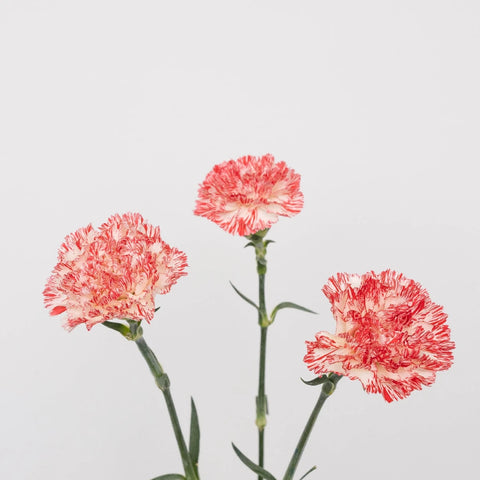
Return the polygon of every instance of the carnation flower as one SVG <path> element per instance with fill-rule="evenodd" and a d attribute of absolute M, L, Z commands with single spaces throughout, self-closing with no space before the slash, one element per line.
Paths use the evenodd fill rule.
<path fill-rule="evenodd" d="M 90 225 L 67 236 L 59 251 L 58 260 L 43 292 L 46 307 L 50 309 L 51 316 L 66 312 L 67 316 L 65 327 L 70 330 L 84 322 L 89 331 L 93 325 L 114 318 L 150 321 L 153 317 L 155 308 L 154 299 L 155 294 L 166 294 L 180 277 L 186 275 L 187 258 L 183 252 L 166 244 L 160 237 L 160 228 L 147 224 L 139 213 L 128 213 L 111 217 L 97 231 Z"/>
<path fill-rule="evenodd" d="M 194 213 L 213 221 L 228 233 L 242 235 L 249 235 L 268 228 L 278 221 L 278 216 L 285 216 L 290 217 L 300 212 L 303 206 L 303 195 L 300 191 L 300 175 L 293 170 L 288 168 L 284 162 L 275 163 L 273 155 L 268 154 L 261 157 L 247 156 L 216 165 L 209 173 L 199 189 L 198 197 Z"/>
<path fill-rule="evenodd" d="M 406 397 L 414 390 L 420 390 L 423 385 L 430 385 L 434 382 L 437 371 L 448 369 L 452 365 L 454 344 L 450 339 L 450 330 L 446 323 L 447 316 L 439 305 L 432 302 L 427 292 L 417 283 L 389 269 L 379 274 L 372 272 L 360 275 L 340 273 L 330 278 L 323 290 L 332 305 L 331 309 L 336 321 L 336 334 L 317 332 L 315 341 L 307 342 L 307 353 L 304 359 L 309 369 L 319 375 L 332 372 L 360 380 L 365 390 L 370 393 L 381 393 L 388 402 Z"/>

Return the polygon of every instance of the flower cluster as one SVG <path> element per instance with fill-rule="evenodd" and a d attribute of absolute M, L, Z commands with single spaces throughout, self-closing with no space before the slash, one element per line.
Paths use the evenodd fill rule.
<path fill-rule="evenodd" d="M 318 332 L 314 341 L 307 342 L 307 353 L 304 359 L 309 369 L 319 375 L 329 372 L 345 375 L 352 379 L 359 379 L 368 393 L 381 393 L 388 402 L 406 397 L 414 390 L 421 389 L 423 385 L 430 385 L 434 382 L 437 371 L 448 369 L 452 364 L 454 344 L 450 339 L 450 331 L 446 323 L 447 316 L 440 306 L 431 301 L 427 292 L 417 283 L 391 270 L 387 270 L 378 274 L 370 272 L 361 276 L 340 273 L 330 278 L 323 291 L 329 300 L 336 323 L 336 333 Z"/>
<path fill-rule="evenodd" d="M 66 312 L 67 318 L 64 328 L 71 329 L 84 322 L 88 330 L 94 325 L 113 318 L 125 318 L 133 320 L 152 320 L 155 308 L 154 295 L 167 293 L 180 277 L 186 275 L 187 258 L 184 253 L 168 245 L 161 239 L 159 227 L 154 227 L 145 222 L 139 213 L 127 213 L 122 215 L 113 215 L 97 231 L 90 225 L 67 236 L 59 251 L 58 260 L 44 290 L 45 305 L 50 309 L 51 316 Z"/>
<path fill-rule="evenodd" d="M 293 170 L 288 168 L 284 162 L 275 163 L 273 155 L 268 154 L 261 157 L 247 156 L 217 165 L 209 173 L 199 189 L 197 202 L 194 213 L 213 221 L 230 234 L 249 235 L 268 228 L 278 221 L 278 216 L 285 216 L 290 217 L 300 212 L 303 206 L 303 195 L 300 191 L 300 175 Z"/>
<path fill-rule="evenodd" d="M 368 393 L 381 393 L 388 402 L 406 397 L 413 391 L 434 383 L 436 372 L 447 369 L 452 365 L 454 344 L 450 339 L 450 331 L 442 307 L 432 302 L 427 292 L 417 283 L 389 269 L 378 274 L 371 272 L 361 275 L 339 273 L 329 279 L 323 290 L 329 300 L 336 323 L 336 334 L 320 331 L 313 341 L 308 341 L 304 360 L 310 370 L 319 376 L 331 372 L 354 379 L 359 379 Z M 97 230 L 90 225 L 67 236 L 59 251 L 58 262 L 44 290 L 44 301 L 52 316 L 67 312 L 66 329 L 72 329 L 83 322 L 89 330 L 93 325 L 115 318 L 151 321 L 155 310 L 154 295 L 168 292 L 181 276 L 186 275 L 187 258 L 184 253 L 168 245 L 161 239 L 159 227 L 150 226 L 137 212 L 113 215 Z M 200 186 L 194 213 L 211 220 L 229 233 L 247 236 L 269 228 L 282 216 L 290 217 L 300 212 L 303 206 L 303 196 L 300 190 L 300 176 L 282 162 L 275 163 L 274 157 L 268 154 L 261 157 L 247 156 L 216 165 Z"/>

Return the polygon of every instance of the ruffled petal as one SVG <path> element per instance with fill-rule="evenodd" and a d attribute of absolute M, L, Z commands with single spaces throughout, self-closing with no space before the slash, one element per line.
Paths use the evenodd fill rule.
<path fill-rule="evenodd" d="M 427 292 L 417 283 L 390 269 L 377 274 L 370 272 L 363 275 L 340 273 L 330 278 L 322 289 L 332 305 L 331 309 L 336 322 L 336 336 L 322 332 L 317 334 L 315 342 L 307 342 L 307 354 L 304 359 L 309 369 L 319 374 L 331 371 L 359 380 L 368 393 L 380 393 L 388 401 L 404 398 L 412 392 L 434 382 L 437 371 L 448 369 L 452 365 L 454 344 L 450 339 L 450 330 L 446 322 L 447 317 L 442 307 L 432 302 Z"/>
<path fill-rule="evenodd" d="M 212 221 L 229 233 L 237 235 L 249 235 L 270 227 L 277 222 L 280 215 L 290 217 L 299 213 L 303 206 L 303 195 L 300 191 L 300 176 L 293 169 L 289 169 L 284 162 L 275 163 L 273 155 L 268 154 L 261 157 L 247 156 L 225 162 L 214 167 L 200 187 L 194 213 Z"/>
<path fill-rule="evenodd" d="M 67 318 L 64 327 L 70 330 L 83 322 L 89 330 L 96 324 L 114 318 L 124 318 L 151 321 L 155 311 L 154 294 L 166 294 L 181 276 L 186 275 L 187 257 L 183 252 L 165 243 L 160 236 L 160 229 L 145 222 L 139 213 L 114 214 L 97 231 L 90 226 L 79 230 L 68 236 L 60 248 L 59 261 L 47 283 L 44 292 L 44 300 L 52 315 L 66 312 Z"/>

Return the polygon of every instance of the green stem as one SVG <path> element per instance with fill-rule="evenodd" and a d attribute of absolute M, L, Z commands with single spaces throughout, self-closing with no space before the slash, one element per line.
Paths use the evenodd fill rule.
<path fill-rule="evenodd" d="M 157 379 L 161 378 L 165 373 L 154 353 L 147 344 L 143 337 L 143 335 L 135 340 L 135 342 L 146 362 L 157 383 Z"/>
<path fill-rule="evenodd" d="M 182 433 L 176 410 L 173 399 L 170 392 L 170 382 L 168 377 L 162 368 L 155 355 L 149 347 L 142 336 L 134 340 L 148 365 L 158 387 L 163 393 L 180 453 L 186 477 L 189 480 L 198 480 L 195 470 Z"/>
<path fill-rule="evenodd" d="M 265 273 L 260 273 L 258 274 L 259 284 L 259 324 L 262 325 L 264 318 L 266 315 L 265 289 Z"/>
<path fill-rule="evenodd" d="M 331 374 L 330 373 L 329 380 L 323 384 L 320 396 L 307 422 L 296 447 L 285 474 L 282 480 L 292 480 L 303 452 L 319 413 L 328 397 L 334 392 L 336 385 L 341 378 L 341 375 Z"/>
<path fill-rule="evenodd" d="M 258 465 L 264 467 L 264 457 L 265 429 L 267 422 L 266 416 L 268 412 L 267 401 L 267 397 L 265 393 L 266 352 L 268 324 L 268 318 L 266 310 L 265 293 L 265 278 L 266 268 L 265 251 L 263 247 L 260 256 L 257 249 L 257 268 L 259 283 L 259 306 L 258 319 L 260 327 L 260 344 L 259 367 L 259 373 L 258 390 L 256 410 L 257 410 L 256 423 L 258 430 Z M 257 480 L 263 480 L 260 475 Z"/>
<path fill-rule="evenodd" d="M 196 480 L 197 476 L 186 445 L 180 426 L 175 407 L 169 388 L 166 388 L 163 392 L 171 420 L 177 442 L 181 455 L 184 469 L 187 479 Z"/>
<path fill-rule="evenodd" d="M 258 463 L 262 468 L 264 465 L 264 431 L 267 422 L 266 417 L 268 412 L 267 403 L 267 398 L 265 394 L 265 375 L 266 355 L 267 327 L 261 327 L 260 351 L 259 372 L 259 378 L 257 402 L 257 417 L 256 422 L 258 429 L 258 456 L 259 460 Z M 258 480 L 262 480 L 260 476 Z"/>
<path fill-rule="evenodd" d="M 268 228 L 247 236 L 250 241 L 249 245 L 253 245 L 255 249 L 256 263 L 258 278 L 259 304 L 258 309 L 258 320 L 261 331 L 260 340 L 259 373 L 258 390 L 258 394 L 256 398 L 256 423 L 258 430 L 258 465 L 263 468 L 264 462 L 264 451 L 265 429 L 267 422 L 266 416 L 268 412 L 267 399 L 265 392 L 266 349 L 267 335 L 267 330 L 270 323 L 266 308 L 265 293 L 265 277 L 267 270 L 267 263 L 266 259 L 267 245 L 271 242 L 263 240 L 268 232 Z M 257 480 L 262 480 L 263 477 L 259 475 Z"/>

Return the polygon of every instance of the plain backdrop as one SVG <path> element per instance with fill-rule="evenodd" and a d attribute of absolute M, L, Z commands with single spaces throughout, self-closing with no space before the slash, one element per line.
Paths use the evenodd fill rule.
<path fill-rule="evenodd" d="M 445 309 L 456 345 L 454 367 L 438 374 L 436 384 L 390 405 L 381 396 L 365 394 L 360 383 L 343 379 L 319 417 L 297 473 L 302 474 L 314 464 L 320 468 L 308 478 L 390 480 L 471 478 L 477 470 L 479 418 L 479 220 L 480 2 L 475 0 L 317 1 L 0 0 L 0 139 L 1 177 L 0 478 L 11 480 L 145 480 L 182 469 L 163 399 L 135 345 L 100 325 L 87 332 L 82 326 L 68 334 L 43 306 L 42 291 L 65 235 L 91 222 L 97 226 L 113 213 L 136 211 L 161 229 L 164 240 L 188 253 L 189 273 L 167 295 L 156 298 L 161 309 L 144 333 L 169 375 L 182 424 L 188 430 L 190 395 L 196 399 L 202 430 L 200 469 L 202 479 L 253 479 L 253 474 L 234 456 L 230 441 L 255 460 L 257 435 L 254 423 L 259 333 L 254 310 L 235 295 L 228 281 L 253 298 L 257 288 L 253 251 L 209 221 L 192 215 L 198 187 L 214 164 L 242 156 L 271 153 L 301 174 L 305 205 L 298 217 L 281 219 L 270 232 L 267 304 L 271 308 L 280 301 L 295 301 L 318 312 L 318 316 L 291 310 L 280 312 L 269 333 L 267 379 L 270 412 L 266 434 L 266 467 L 280 478 L 319 392 L 299 380 L 311 377 L 303 363 L 304 342 L 320 330 L 334 330 L 334 322 L 321 289 L 329 276 L 340 271 L 361 273 L 392 268 L 420 282 Z"/>

